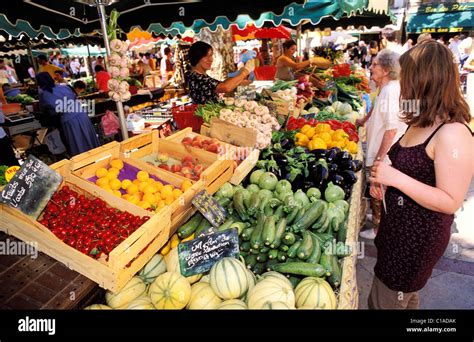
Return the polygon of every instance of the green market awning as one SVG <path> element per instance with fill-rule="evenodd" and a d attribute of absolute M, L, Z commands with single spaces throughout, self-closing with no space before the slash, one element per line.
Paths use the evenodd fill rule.
<path fill-rule="evenodd" d="M 469 31 L 474 30 L 474 2 L 468 3 L 452 3 L 446 4 L 424 5 L 419 8 L 417 12 L 409 14 L 407 22 L 407 33 L 445 33 Z"/>

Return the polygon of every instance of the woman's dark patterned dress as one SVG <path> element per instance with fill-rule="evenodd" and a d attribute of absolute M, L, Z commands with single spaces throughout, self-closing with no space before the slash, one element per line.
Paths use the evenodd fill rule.
<path fill-rule="evenodd" d="M 215 93 L 216 88 L 221 82 L 209 76 L 198 73 L 194 71 L 190 71 L 186 76 L 189 90 L 189 94 L 194 103 L 199 104 L 204 104 L 210 102 L 217 102 L 218 99 L 216 91 Z"/>

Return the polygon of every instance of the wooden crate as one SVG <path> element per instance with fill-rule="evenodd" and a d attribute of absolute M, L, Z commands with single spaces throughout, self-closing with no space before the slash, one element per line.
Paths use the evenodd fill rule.
<path fill-rule="evenodd" d="M 258 161 L 260 153 L 260 150 L 252 148 L 250 152 L 246 158 L 235 168 L 232 177 L 229 181 L 232 184 L 237 185 L 241 183 L 242 181 L 255 166 Z M 187 128 L 176 133 L 166 138 L 169 140 L 177 142 L 181 142 L 184 137 L 189 137 L 200 136 L 204 139 L 210 139 L 210 127 L 206 125 L 201 125 L 201 134 L 194 133 L 191 128 Z M 236 146 L 229 144 L 225 142 L 219 141 L 219 144 L 230 149 L 232 148 L 236 148 Z M 192 146 L 187 148 L 193 148 Z"/>
<path fill-rule="evenodd" d="M 2 208 L 0 226 L 2 230 L 24 241 L 34 241 L 38 243 L 38 249 L 48 255 L 63 263 L 68 267 L 80 273 L 99 284 L 102 288 L 117 292 L 135 275 L 168 240 L 171 220 L 171 209 L 166 207 L 159 211 L 159 215 L 153 216 L 112 251 L 109 255 L 108 261 L 94 259 L 65 244 L 48 229 L 37 221 L 14 208 L 1 204 L 0 208 Z M 50 166 L 64 177 L 60 187 L 66 185 L 89 198 L 93 197 L 102 199 L 110 206 L 142 217 L 149 216 L 149 212 L 140 208 L 131 206 L 123 200 L 117 198 L 109 193 L 104 193 L 96 186 L 85 189 L 75 181 L 78 179 L 70 174 L 70 162 L 64 160 Z"/>
<path fill-rule="evenodd" d="M 75 179 L 75 182 L 85 189 L 98 192 L 104 195 L 111 195 L 110 193 L 87 180 L 94 176 L 97 169 L 101 167 L 107 167 L 112 159 L 120 159 L 125 163 L 144 171 L 176 187 L 181 188 L 182 183 L 187 179 L 161 169 L 135 158 L 125 158 L 121 150 L 121 145 L 115 141 L 108 144 L 79 155 L 72 158 L 70 167 L 72 175 Z M 170 237 L 174 232 L 174 230 L 182 224 L 184 215 L 192 206 L 191 201 L 197 192 L 203 189 L 205 182 L 201 180 L 194 183 L 192 187 L 185 191 L 182 196 L 174 201 L 169 207 L 171 210 L 171 222 Z M 117 200 L 127 205 L 136 209 L 142 209 L 135 204 L 113 196 Z M 132 142 L 139 142 L 141 136 L 131 138 Z M 161 215 L 161 211 L 157 213 L 149 212 L 149 215 Z"/>
<path fill-rule="evenodd" d="M 157 154 L 159 152 L 167 152 L 169 156 L 180 160 L 186 156 L 190 155 L 200 163 L 207 167 L 202 173 L 200 179 L 203 183 L 204 187 L 209 194 L 214 194 L 225 182 L 229 181 L 232 176 L 233 172 L 232 166 L 233 160 L 222 160 L 214 153 L 199 149 L 190 149 L 180 143 L 177 143 L 171 140 L 160 139 L 157 131 L 152 131 L 126 140 L 121 143 L 121 152 L 124 158 L 130 158 L 135 160 L 139 164 L 147 164 L 139 158 L 141 158 Z M 150 167 L 175 177 L 184 178 L 154 166 L 149 165 Z"/>
<path fill-rule="evenodd" d="M 362 185 L 364 182 L 364 176 L 362 171 L 357 172 L 358 181 L 354 185 L 350 202 L 350 208 L 348 216 L 348 228 L 347 232 L 346 243 L 352 247 L 354 251 L 351 255 L 343 259 L 341 285 L 339 290 L 338 305 L 337 309 L 357 309 L 359 302 L 359 296 L 357 284 L 356 270 L 358 257 L 358 251 L 354 249 L 358 246 L 358 240 L 360 228 L 361 201 L 363 196 Z M 363 155 L 361 143 L 359 141 L 359 151 L 356 159 L 363 160 Z"/>

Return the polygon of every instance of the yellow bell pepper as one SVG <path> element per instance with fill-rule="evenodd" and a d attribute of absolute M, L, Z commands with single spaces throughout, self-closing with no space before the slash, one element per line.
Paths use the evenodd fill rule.
<path fill-rule="evenodd" d="M 304 133 L 310 140 L 314 135 L 315 135 L 316 131 L 314 127 L 311 128 Z"/>
<path fill-rule="evenodd" d="M 305 134 L 308 130 L 312 128 L 313 127 L 307 124 L 305 124 L 300 130 L 301 133 Z"/>
<path fill-rule="evenodd" d="M 319 136 L 326 144 L 330 142 L 332 139 L 331 134 L 327 132 L 322 132 L 324 133 L 320 133 Z"/>
<path fill-rule="evenodd" d="M 313 138 L 308 144 L 308 148 L 309 150 L 320 149 L 327 149 L 327 145 L 321 138 L 315 137 L 317 138 Z"/>
<path fill-rule="evenodd" d="M 180 240 L 177 234 L 176 233 L 174 234 L 173 235 L 170 240 L 171 240 L 171 249 L 175 248 L 178 244 L 179 244 Z"/>
<path fill-rule="evenodd" d="M 344 141 L 332 140 L 331 145 L 331 147 L 337 147 L 341 149 L 344 148 L 345 145 Z"/>
<path fill-rule="evenodd" d="M 347 133 L 343 132 L 345 131 L 341 129 L 337 129 L 332 135 L 332 140 L 341 141 L 343 141 L 349 137 Z"/>
<path fill-rule="evenodd" d="M 358 145 L 357 143 L 353 141 L 349 141 L 346 145 L 346 149 L 347 149 L 349 153 L 353 154 L 357 154 L 358 150 Z"/>
<path fill-rule="evenodd" d="M 331 126 L 329 124 L 321 123 L 319 124 L 317 124 L 315 128 L 316 128 L 316 133 L 330 132 L 329 131 L 331 130 Z"/>
<path fill-rule="evenodd" d="M 301 133 L 297 133 L 295 136 L 296 140 L 296 143 L 294 143 L 298 146 L 307 146 L 309 142 L 309 138 L 305 135 Z"/>
<path fill-rule="evenodd" d="M 159 253 L 163 256 L 167 255 L 170 252 L 171 248 L 171 240 L 167 240 L 169 241 L 160 249 Z"/>

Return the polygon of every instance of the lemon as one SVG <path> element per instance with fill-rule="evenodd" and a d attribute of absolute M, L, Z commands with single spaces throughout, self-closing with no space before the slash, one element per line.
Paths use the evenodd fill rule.
<path fill-rule="evenodd" d="M 106 168 L 102 167 L 98 169 L 97 169 L 95 174 L 97 178 L 102 178 L 107 176 L 108 172 Z"/>
<path fill-rule="evenodd" d="M 108 185 L 109 183 L 109 179 L 107 177 L 103 177 L 96 180 L 96 186 L 97 184 L 100 188 L 101 187 L 105 185 Z"/>
<path fill-rule="evenodd" d="M 135 179 L 135 181 L 134 179 L 132 183 L 138 186 L 139 186 L 140 182 L 138 179 Z"/>
<path fill-rule="evenodd" d="M 138 207 L 139 206 L 144 209 L 146 210 L 147 209 L 151 207 L 151 204 L 145 201 L 141 201 L 138 203 Z"/>
<path fill-rule="evenodd" d="M 188 189 L 192 187 L 192 185 L 193 185 L 191 181 L 187 180 L 183 181 L 183 182 L 181 186 L 181 190 L 184 192 L 188 190 Z"/>
<path fill-rule="evenodd" d="M 173 186 L 169 184 L 164 186 L 163 187 L 160 191 L 161 195 L 161 197 L 164 199 L 166 199 L 166 197 L 173 197 Z"/>
<path fill-rule="evenodd" d="M 154 184 L 157 190 L 158 191 L 162 191 L 160 190 L 164 187 L 163 186 L 162 182 L 158 181 L 156 181 L 155 184 Z"/>
<path fill-rule="evenodd" d="M 149 174 L 145 171 L 139 171 L 136 176 L 137 179 L 141 182 L 147 181 L 149 178 Z"/>
<path fill-rule="evenodd" d="M 134 195 L 133 195 L 129 197 L 128 201 L 132 203 L 133 204 L 138 204 L 140 202 L 140 198 L 138 196 Z"/>
<path fill-rule="evenodd" d="M 121 196 L 122 198 L 128 201 L 129 199 L 132 195 L 129 194 L 125 194 Z"/>
<path fill-rule="evenodd" d="M 151 204 L 154 204 L 156 202 L 156 198 L 155 195 L 151 194 L 152 193 L 147 193 L 143 195 L 143 199 L 142 200 Z"/>
<path fill-rule="evenodd" d="M 124 179 L 121 184 L 121 188 L 125 190 L 126 190 L 128 186 L 132 184 L 132 181 L 128 179 Z"/>
<path fill-rule="evenodd" d="M 119 170 L 121 170 L 122 169 L 124 165 L 122 161 L 123 160 L 117 159 L 112 159 L 110 163 L 111 167 L 115 168 Z"/>
<path fill-rule="evenodd" d="M 144 189 L 150 186 L 148 183 L 149 182 L 143 181 L 142 180 L 138 186 L 140 192 L 144 192 Z"/>
<path fill-rule="evenodd" d="M 122 197 L 122 195 L 120 191 L 116 190 L 114 190 L 113 193 L 114 195 L 120 198 Z"/>
<path fill-rule="evenodd" d="M 121 181 L 116 178 L 109 180 L 109 185 L 112 190 L 118 190 L 120 189 L 122 185 Z"/>
<path fill-rule="evenodd" d="M 166 200 L 164 201 L 166 205 L 169 205 L 173 203 L 174 201 L 174 197 L 172 196 L 168 196 L 164 199 Z"/>
<path fill-rule="evenodd" d="M 182 191 L 178 189 L 174 189 L 173 191 L 173 195 L 174 199 L 176 199 L 180 197 L 183 193 Z"/>
<path fill-rule="evenodd" d="M 147 181 L 149 184 L 153 185 L 157 182 L 152 178 L 148 178 Z"/>
<path fill-rule="evenodd" d="M 137 185 L 133 184 L 132 184 L 128 186 L 126 190 L 127 190 L 127 193 L 132 195 L 138 193 L 139 190 Z"/>

